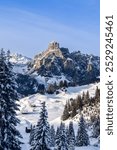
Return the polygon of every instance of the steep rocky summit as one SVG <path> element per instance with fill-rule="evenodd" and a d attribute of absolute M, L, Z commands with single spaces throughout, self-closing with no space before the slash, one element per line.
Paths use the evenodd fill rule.
<path fill-rule="evenodd" d="M 48 93 L 54 93 L 51 91 L 56 91 L 56 89 L 63 87 L 65 86 L 63 85 L 70 86 L 83 85 L 87 84 L 92 83 L 99 80 L 98 77 L 100 73 L 100 58 L 97 56 L 87 54 L 83 54 L 79 51 L 74 52 L 70 52 L 68 48 L 60 47 L 59 43 L 58 43 L 54 41 L 50 43 L 49 42 L 48 48 L 44 51 L 43 52 L 38 54 L 32 59 L 29 58 L 20 54 L 12 54 L 10 60 L 13 65 L 13 71 L 15 72 L 16 76 L 16 80 L 18 89 L 17 89 L 20 94 L 25 96 L 28 95 L 36 93 L 44 93 L 49 90 L 50 92 Z"/>
<path fill-rule="evenodd" d="M 38 75 L 46 77 L 61 76 L 65 76 L 67 80 L 73 84 L 80 84 L 78 85 L 90 83 L 96 81 L 98 76 L 99 76 L 99 66 L 100 60 L 98 56 L 83 54 L 79 51 L 73 52 L 70 53 L 68 48 L 64 48 L 59 46 L 59 43 L 58 43 L 54 41 L 50 43 L 49 44 L 47 50 L 35 56 L 33 60 L 28 64 L 29 73 L 33 74 L 35 71 Z"/>

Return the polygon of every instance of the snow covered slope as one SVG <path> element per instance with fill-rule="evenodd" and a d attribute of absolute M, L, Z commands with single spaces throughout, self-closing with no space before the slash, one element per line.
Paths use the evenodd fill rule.
<path fill-rule="evenodd" d="M 37 122 L 38 117 L 38 113 L 40 109 L 40 103 L 44 101 L 46 101 L 46 103 L 49 115 L 49 121 L 52 121 L 57 118 L 61 116 L 63 111 L 64 106 L 67 100 L 71 98 L 76 98 L 77 95 L 87 91 L 88 90 L 89 90 L 90 96 L 94 96 L 94 91 L 95 93 L 96 86 L 99 86 L 99 82 L 98 84 L 96 83 L 97 84 L 92 84 L 83 86 L 69 87 L 67 90 L 67 92 L 63 91 L 60 92 L 60 94 L 47 94 L 43 95 L 39 94 L 35 94 L 28 97 L 26 97 L 20 100 L 19 105 L 20 103 L 20 109 L 19 116 L 23 116 L 29 119 L 28 121 L 33 122 L 31 123 Z M 32 119 L 32 114 L 34 117 L 33 121 Z"/>
<path fill-rule="evenodd" d="M 16 53 L 15 54 L 11 54 L 10 59 L 10 61 L 13 65 L 13 70 L 15 73 L 19 73 L 23 74 L 23 73 L 27 72 L 27 65 L 29 61 L 30 63 L 31 59 L 32 58 L 29 58 L 20 54 Z"/>
<path fill-rule="evenodd" d="M 20 100 L 19 103 L 21 107 L 20 106 L 20 110 L 18 113 L 18 117 L 21 121 L 21 123 L 18 127 L 20 131 L 23 136 L 23 142 L 26 144 L 24 144 L 22 149 L 28 150 L 29 148 L 28 142 L 29 138 L 29 134 L 26 134 L 25 131 L 25 127 L 31 124 L 36 124 L 39 117 L 40 105 L 41 102 L 46 101 L 47 109 L 48 109 L 49 121 L 51 125 L 52 123 L 55 127 L 59 126 L 59 125 L 61 121 L 61 117 L 66 101 L 67 100 L 71 98 L 77 98 L 75 97 L 79 94 L 82 94 L 83 90 L 85 93 L 88 89 L 89 90 L 90 96 L 94 96 L 96 86 L 99 86 L 99 83 L 94 83 L 96 84 L 92 84 L 83 86 L 69 87 L 67 90 L 67 92 L 63 91 L 60 92 L 60 94 L 54 94 L 50 95 L 46 94 L 45 95 L 37 94 L 32 95 L 28 97 L 26 97 Z M 99 150 L 99 148 L 92 146 L 88 146 L 90 147 L 86 147 L 78 148 L 78 149 L 83 150 Z M 74 121 L 73 119 L 75 132 L 77 131 L 78 124 L 78 120 L 75 119 Z M 68 121 L 65 121 L 65 124 L 68 125 L 70 120 L 66 120 Z M 91 144 L 95 143 L 91 138 Z M 76 149 L 77 150 L 77 147 Z"/>
<path fill-rule="evenodd" d="M 31 58 L 29 58 L 20 54 L 16 53 L 15 54 L 11 54 L 10 58 L 10 62 L 14 64 L 24 64 L 24 65 L 28 63 L 30 60 L 31 62 Z"/>

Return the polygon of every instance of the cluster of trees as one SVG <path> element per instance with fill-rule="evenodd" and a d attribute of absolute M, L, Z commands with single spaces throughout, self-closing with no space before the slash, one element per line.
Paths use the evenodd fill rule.
<path fill-rule="evenodd" d="M 30 138 L 29 142 L 31 146 L 31 150 L 51 150 L 51 147 L 54 147 L 54 150 L 74 150 L 75 148 L 75 146 L 86 146 L 90 144 L 89 142 L 89 138 L 86 129 L 86 125 L 84 119 L 82 115 L 81 116 L 79 123 L 78 132 L 77 130 L 77 135 L 75 136 L 73 124 L 73 122 L 70 122 L 68 127 L 66 128 L 64 123 L 61 122 L 60 126 L 56 128 L 58 129 L 55 132 L 54 126 L 50 126 L 47 120 L 48 117 L 45 102 L 43 102 L 42 105 L 40 114 L 40 118 L 38 122 L 37 121 L 37 125 L 33 127 L 30 134 Z"/>
<path fill-rule="evenodd" d="M 57 86 L 57 83 L 56 82 L 53 84 L 50 83 L 50 85 L 49 83 L 46 91 L 48 94 L 52 94 L 56 91 L 61 88 L 65 88 L 68 87 L 68 82 L 65 80 L 61 80 Z"/>
<path fill-rule="evenodd" d="M 100 134 L 100 116 L 93 116 L 92 115 L 91 120 L 93 126 L 93 130 L 92 137 L 95 138 L 99 138 Z"/>
<path fill-rule="evenodd" d="M 77 113 L 82 111 L 84 106 L 91 106 L 95 105 L 100 102 L 100 89 L 97 87 L 95 91 L 95 93 L 94 97 L 90 97 L 89 92 L 88 90 L 85 94 L 84 91 L 82 95 L 83 96 L 79 95 L 75 98 L 77 99 L 72 99 L 72 98 L 66 102 L 62 116 L 62 119 L 63 121 L 68 119 L 69 117 L 73 118 Z"/>
<path fill-rule="evenodd" d="M 18 105 L 16 104 L 17 98 L 18 100 L 16 89 L 16 85 L 14 75 L 12 71 L 12 66 L 9 61 L 10 57 L 10 51 L 6 51 L 8 52 L 6 54 L 2 48 L 0 51 L 0 150 L 20 150 L 21 148 L 20 144 L 21 144 L 20 140 L 21 136 L 19 132 L 16 128 L 16 127 L 19 123 L 20 122 L 16 116 L 16 110 L 18 110 Z"/>

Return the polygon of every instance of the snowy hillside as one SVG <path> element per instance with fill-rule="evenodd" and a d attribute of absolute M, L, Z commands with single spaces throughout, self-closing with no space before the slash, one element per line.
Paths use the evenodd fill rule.
<path fill-rule="evenodd" d="M 13 65 L 13 70 L 15 73 L 19 73 L 23 74 L 23 73 L 27 72 L 27 66 L 29 61 L 30 63 L 31 59 L 32 58 L 29 58 L 20 54 L 16 53 L 15 54 L 11 54 L 10 57 L 10 61 Z"/>
<path fill-rule="evenodd" d="M 30 60 L 31 62 L 31 58 L 29 58 L 20 54 L 16 53 L 15 54 L 11 54 L 10 58 L 10 62 L 14 64 L 18 64 L 16 65 L 20 64 L 24 65 L 28 63 Z"/>
<path fill-rule="evenodd" d="M 83 86 L 69 87 L 65 93 L 65 91 L 61 91 L 58 95 L 54 94 L 51 95 L 47 94 L 43 95 L 39 94 L 35 94 L 24 98 L 19 101 L 20 107 L 20 111 L 16 113 L 18 113 L 18 117 L 21 121 L 21 124 L 17 127 L 19 128 L 21 133 L 23 136 L 23 142 L 26 143 L 22 145 L 23 147 L 23 149 L 21 150 L 28 150 L 29 148 L 28 142 L 29 140 L 29 134 L 25 133 L 25 127 L 29 126 L 31 124 L 36 124 L 39 117 L 40 105 L 41 102 L 46 101 L 47 109 L 48 109 L 49 121 L 51 125 L 52 123 L 55 127 L 59 126 L 59 125 L 61 121 L 61 117 L 66 101 L 71 98 L 76 98 L 77 95 L 87 91 L 88 90 L 89 90 L 90 96 L 94 96 L 96 86 L 99 86 L 99 83 L 94 83 L 96 84 L 92 84 Z M 98 147 L 90 146 L 89 147 L 85 147 L 79 148 L 77 149 L 84 150 L 99 150 L 99 148 Z M 77 119 L 73 118 L 75 132 L 77 131 L 78 117 L 77 115 Z M 90 142 L 92 145 L 97 142 L 97 141 L 91 138 L 90 141 Z M 64 124 L 68 125 L 70 120 L 66 120 Z M 92 131 L 89 131 L 89 135 L 90 133 Z"/>

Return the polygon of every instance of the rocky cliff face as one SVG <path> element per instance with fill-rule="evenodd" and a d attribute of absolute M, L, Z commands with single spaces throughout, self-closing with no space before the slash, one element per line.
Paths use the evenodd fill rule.
<path fill-rule="evenodd" d="M 70 53 L 68 48 L 61 48 L 57 42 L 51 42 L 48 46 L 47 50 L 43 51 L 42 53 L 38 54 L 32 59 L 26 57 L 18 54 L 15 54 L 11 55 L 11 59 L 10 60 L 13 65 L 13 70 L 16 74 L 16 79 L 18 90 L 20 94 L 25 96 L 39 92 L 40 93 L 45 93 L 49 86 L 53 88 L 52 84 L 53 86 L 58 88 L 58 86 L 62 87 L 63 85 L 62 81 L 70 86 L 81 85 L 92 83 L 98 80 L 97 77 L 99 76 L 100 72 L 100 58 L 97 56 L 85 54 L 83 54 L 79 51 L 74 52 Z"/>
<path fill-rule="evenodd" d="M 50 59 L 54 61 L 55 58 L 58 57 L 62 59 L 64 59 L 64 56 L 63 56 L 61 51 L 59 47 L 59 44 L 56 42 L 52 42 L 50 43 L 49 44 L 49 45 L 46 51 L 43 52 L 35 56 L 33 62 L 32 61 L 33 66 L 32 66 L 34 70 L 36 70 L 40 68 L 41 68 L 42 65 L 48 65 L 46 64 L 51 65 L 47 63 L 50 63 Z"/>
<path fill-rule="evenodd" d="M 35 72 L 39 75 L 46 77 L 60 76 L 64 75 L 69 82 L 72 82 L 79 85 L 86 84 L 96 81 L 98 76 L 99 76 L 100 70 L 99 63 L 100 65 L 100 60 L 98 56 L 89 55 L 87 54 L 83 54 L 79 51 L 70 53 L 68 49 L 69 48 L 61 48 L 59 47 L 59 43 L 55 42 L 51 42 L 48 47 L 47 50 L 35 56 L 28 66 L 29 70 L 31 71 L 28 71 L 32 74 Z"/>

